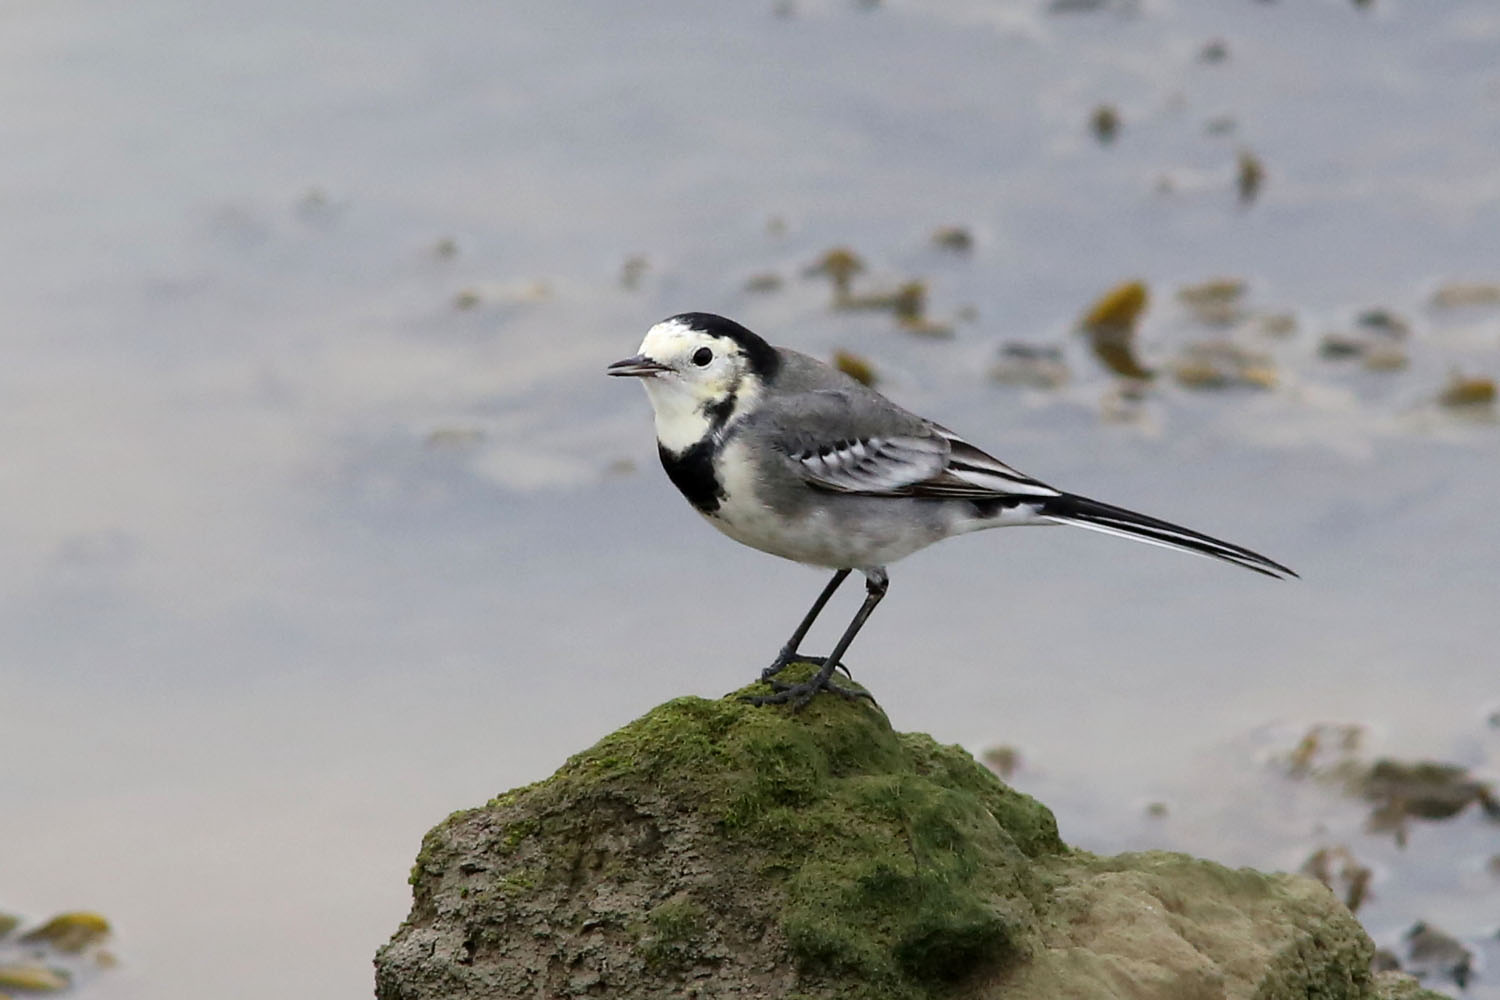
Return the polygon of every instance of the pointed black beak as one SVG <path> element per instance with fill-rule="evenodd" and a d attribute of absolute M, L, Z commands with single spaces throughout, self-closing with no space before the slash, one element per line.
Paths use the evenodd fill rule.
<path fill-rule="evenodd" d="M 606 374 L 613 376 L 624 376 L 647 377 L 671 370 L 669 366 L 664 365 L 643 355 L 638 355 L 615 362 L 607 367 Z"/>

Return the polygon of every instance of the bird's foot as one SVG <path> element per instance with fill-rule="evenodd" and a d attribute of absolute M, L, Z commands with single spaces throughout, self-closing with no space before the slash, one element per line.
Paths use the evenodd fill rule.
<path fill-rule="evenodd" d="M 843 686 L 823 677 L 821 672 L 808 680 L 794 685 L 771 678 L 763 678 L 772 689 L 773 694 L 745 696 L 744 700 L 756 706 L 791 703 L 793 711 L 801 711 L 819 691 L 827 691 L 849 700 L 865 699 L 878 706 L 872 695 L 862 689 Z"/>
<path fill-rule="evenodd" d="M 821 668 L 826 664 L 828 658 L 821 656 L 813 656 L 803 655 L 793 651 L 783 650 L 778 656 L 774 662 L 762 671 L 761 680 L 771 682 L 774 677 L 792 663 L 806 663 Z M 852 681 L 852 672 L 841 662 L 835 665 L 835 669 L 842 670 Z"/>

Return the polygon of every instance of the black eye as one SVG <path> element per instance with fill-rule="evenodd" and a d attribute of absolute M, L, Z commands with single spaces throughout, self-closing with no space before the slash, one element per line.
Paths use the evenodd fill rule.
<path fill-rule="evenodd" d="M 713 353 L 708 347 L 700 347 L 694 354 L 691 359 L 694 364 L 700 367 L 706 366 L 713 360 Z"/>

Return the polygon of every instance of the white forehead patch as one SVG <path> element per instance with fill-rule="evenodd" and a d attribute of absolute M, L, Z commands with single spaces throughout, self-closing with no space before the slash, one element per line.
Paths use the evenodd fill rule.
<path fill-rule="evenodd" d="M 642 342 L 639 353 L 647 357 L 664 360 L 687 353 L 689 349 L 707 342 L 716 342 L 724 339 L 695 328 L 677 319 L 669 319 L 656 324 L 649 329 Z"/>

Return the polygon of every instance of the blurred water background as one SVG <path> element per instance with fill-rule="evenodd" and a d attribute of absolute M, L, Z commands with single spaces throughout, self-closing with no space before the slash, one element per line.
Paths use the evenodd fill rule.
<path fill-rule="evenodd" d="M 1366 753 L 1452 761 L 1483 781 L 1500 775 L 1499 573 L 1500 430 L 1481 384 L 1500 375 L 1500 311 L 1480 283 L 1500 281 L 1500 9 L 1488 0 L 1122 2 L 765 0 L 741 4 L 438 0 L 422 4 L 13 1 L 0 6 L 0 741 L 0 909 L 31 914 L 88 906 L 113 919 L 121 963 L 87 988 L 122 998 L 366 995 L 371 954 L 407 912 L 406 873 L 424 831 L 449 812 L 550 773 L 565 757 L 666 698 L 733 690 L 769 660 L 824 578 L 732 544 L 698 521 L 660 473 L 641 391 L 601 376 L 659 318 L 688 308 L 725 312 L 779 343 L 826 357 L 843 348 L 870 362 L 888 393 L 1046 481 L 1225 536 L 1294 566 L 1305 579 L 1282 585 L 1220 565 L 1074 530 L 995 532 L 932 548 L 903 563 L 850 662 L 897 725 L 971 747 L 1018 747 L 1015 783 L 1055 807 L 1065 839 L 1094 850 L 1176 847 L 1231 863 L 1295 870 L 1316 849 L 1344 843 L 1374 874 L 1361 916 L 1379 943 L 1394 947 L 1417 919 L 1442 927 L 1475 952 L 1472 997 L 1500 997 L 1500 828 L 1474 808 L 1394 837 L 1364 830 L 1366 807 L 1324 784 L 1288 779 L 1284 760 L 1315 722 L 1358 724 Z M 1151 289 L 1134 348 L 1159 377 L 1131 392 L 1074 329 L 1093 299 L 1130 278 Z M 832 309 L 828 283 L 803 272 L 837 245 L 865 259 L 857 291 L 925 281 L 927 336 L 882 311 Z M 1203 340 L 1233 343 L 1257 360 L 1252 385 L 1174 379 L 1176 360 Z M 1053 350 L 1067 380 L 1052 388 L 997 384 L 989 370 L 1013 343 Z M 1174 291 L 1216 277 L 1246 284 L 1230 314 L 1204 318 Z M 1477 404 L 1441 405 L 1454 373 L 1480 381 Z M 856 600 L 850 591 L 807 648 L 830 642 Z"/>

